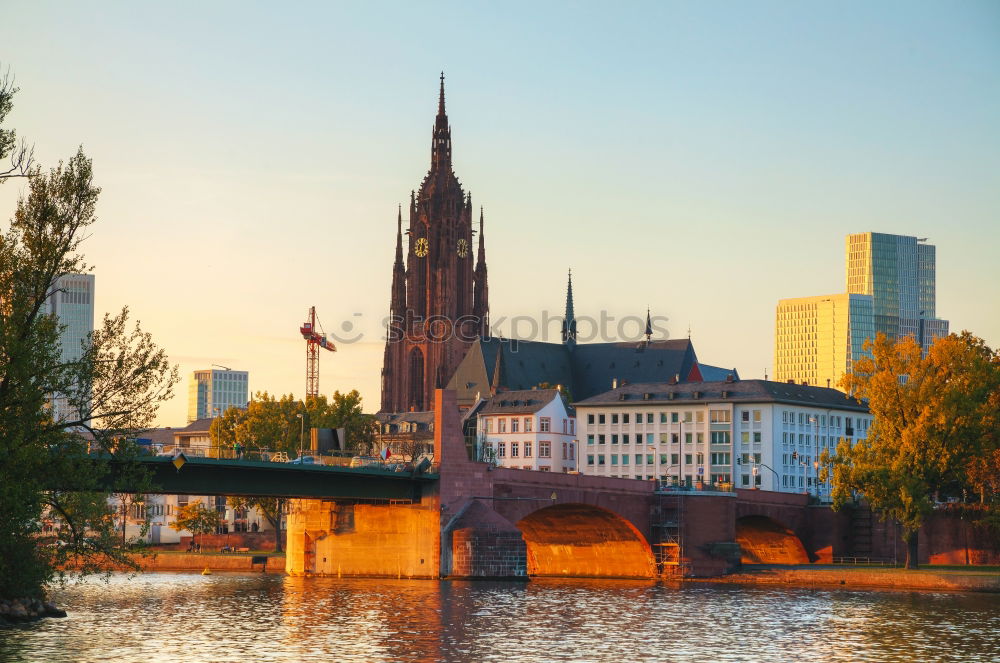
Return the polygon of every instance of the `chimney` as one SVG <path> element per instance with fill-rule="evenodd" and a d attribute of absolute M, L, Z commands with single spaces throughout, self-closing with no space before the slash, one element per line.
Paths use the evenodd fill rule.
<path fill-rule="evenodd" d="M 828 377 L 826 381 L 827 383 L 827 388 L 830 388 L 830 383 L 831 381 Z"/>
<path fill-rule="evenodd" d="M 795 380 L 793 379 L 787 379 L 786 382 L 788 384 L 795 384 Z"/>
<path fill-rule="evenodd" d="M 725 380 L 728 383 L 733 383 L 734 381 L 734 377 L 732 373 L 728 373 Z"/>
<path fill-rule="evenodd" d="M 613 378 L 612 381 L 612 389 L 617 389 L 618 387 L 618 380 L 617 378 Z"/>

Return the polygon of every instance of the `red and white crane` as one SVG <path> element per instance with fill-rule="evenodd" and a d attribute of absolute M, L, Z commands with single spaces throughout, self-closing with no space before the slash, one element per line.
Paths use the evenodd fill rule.
<path fill-rule="evenodd" d="M 336 352 L 336 347 L 326 336 L 316 318 L 315 306 L 309 308 L 308 318 L 300 328 L 300 333 L 307 343 L 306 364 L 306 397 L 319 396 L 319 347 L 332 352 Z"/>

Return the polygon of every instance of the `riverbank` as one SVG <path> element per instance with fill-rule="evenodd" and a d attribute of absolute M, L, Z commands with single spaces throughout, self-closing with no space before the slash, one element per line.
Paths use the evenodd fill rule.
<path fill-rule="evenodd" d="M 936 569 L 932 567 L 913 570 L 891 567 L 848 567 L 829 565 L 790 566 L 744 565 L 742 572 L 715 578 L 698 579 L 698 581 L 724 583 L 786 585 L 802 587 L 838 587 L 852 589 L 911 589 L 916 590 L 1000 593 L 1000 573 L 993 569 L 961 568 Z"/>
<path fill-rule="evenodd" d="M 139 559 L 143 571 L 196 571 L 201 572 L 206 568 L 212 571 L 247 572 L 265 572 L 269 574 L 285 574 L 285 555 L 265 552 L 239 553 L 215 553 L 157 552 L 152 556 Z M 259 563 L 262 557 L 267 559 L 266 564 Z M 254 564 L 255 559 L 258 563 Z"/>

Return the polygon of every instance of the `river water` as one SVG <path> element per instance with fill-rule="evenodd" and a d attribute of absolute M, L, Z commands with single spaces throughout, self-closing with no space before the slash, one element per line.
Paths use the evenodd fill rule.
<path fill-rule="evenodd" d="M 637 581 L 537 580 L 527 583 L 345 579 L 223 574 L 208 576 L 160 573 L 70 586 L 53 594 L 71 616 L 0 630 L 0 661 L 135 663 L 180 662 L 256 662 L 509 661 L 614 661 L 1000 661 L 1000 596 L 980 594 L 852 591 L 688 583 L 677 585 Z"/>

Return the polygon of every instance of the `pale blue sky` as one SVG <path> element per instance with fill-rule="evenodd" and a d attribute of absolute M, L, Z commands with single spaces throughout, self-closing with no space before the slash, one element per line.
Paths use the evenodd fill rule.
<path fill-rule="evenodd" d="M 691 332 L 701 359 L 758 378 L 773 364 L 774 307 L 779 298 L 844 291 L 844 235 L 868 230 L 927 236 L 938 248 L 938 314 L 1000 346 L 1000 15 L 997 2 L 519 3 L 136 3 L 6 2 L 0 12 L 0 62 L 14 70 L 21 90 L 9 123 L 34 143 L 40 160 L 49 165 L 84 144 L 104 192 L 87 255 L 96 268 L 99 311 L 128 304 L 186 373 L 177 398 L 163 413 L 163 425 L 183 425 L 188 372 L 216 363 L 250 371 L 252 388 L 303 394 L 304 348 L 296 329 L 313 303 L 329 332 L 351 319 L 366 338 L 321 358 L 321 390 L 358 388 L 376 410 L 382 351 L 378 321 L 387 313 L 397 203 L 404 202 L 427 170 L 439 71 L 445 69 L 457 173 L 477 204 L 484 204 L 493 317 L 562 312 L 566 268 L 573 267 L 578 315 L 659 313 L 674 337 Z M 0 187 L 0 211 L 9 218 L 21 184 Z"/>

